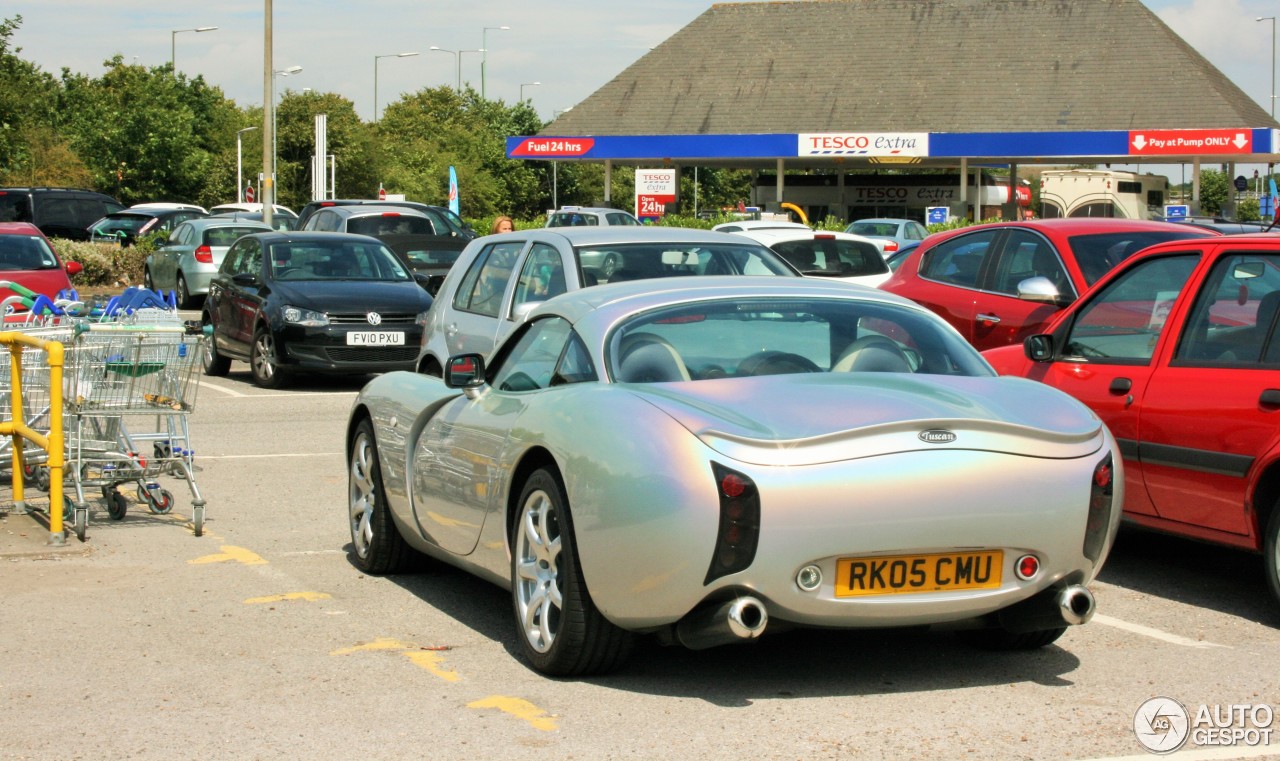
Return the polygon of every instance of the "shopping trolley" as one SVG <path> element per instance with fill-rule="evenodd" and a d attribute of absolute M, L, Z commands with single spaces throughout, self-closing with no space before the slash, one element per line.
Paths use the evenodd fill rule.
<path fill-rule="evenodd" d="M 86 506 L 85 487 L 100 487 L 110 519 L 123 520 L 129 501 L 118 487 L 135 483 L 138 499 L 155 514 L 168 514 L 174 505 L 174 495 L 155 480 L 164 473 L 184 478 L 192 496 L 194 533 L 202 536 L 205 503 L 196 482 L 188 419 L 195 406 L 203 335 L 198 325 L 184 325 L 176 313 L 155 306 L 116 315 L 111 321 L 91 321 L 77 324 L 68 352 L 64 402 L 67 437 L 67 467 L 75 487 L 75 507 Z"/>

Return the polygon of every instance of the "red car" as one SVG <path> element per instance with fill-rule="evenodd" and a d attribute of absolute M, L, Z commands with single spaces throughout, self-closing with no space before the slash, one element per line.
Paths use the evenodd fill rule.
<path fill-rule="evenodd" d="M 23 222 L 0 222 L 0 280 L 13 283 L 54 300 L 59 292 L 71 288 L 69 277 L 82 271 L 82 266 L 75 262 L 68 262 L 64 265 L 46 238 L 34 224 Z M 0 286 L 0 301 L 14 295 L 15 291 Z"/>
<path fill-rule="evenodd" d="M 1263 553 L 1269 585 L 1280 600 L 1280 319 L 1280 235 L 1236 235 L 1165 242 L 1128 259 L 1052 321 L 1044 333 L 1028 337 L 1023 345 L 985 351 L 984 355 L 1000 374 L 1028 377 L 1065 391 L 1091 407 L 1112 430 L 1124 457 L 1126 517 L 1143 526 Z"/>
<path fill-rule="evenodd" d="M 1042 329 L 1046 322 L 1113 267 L 1137 251 L 1157 242 L 1215 235 L 1209 231 L 1178 224 L 1137 220 L 1098 218 L 1066 218 L 978 225 L 930 235 L 880 288 L 912 299 L 942 316 L 979 350 L 1012 344 Z"/>

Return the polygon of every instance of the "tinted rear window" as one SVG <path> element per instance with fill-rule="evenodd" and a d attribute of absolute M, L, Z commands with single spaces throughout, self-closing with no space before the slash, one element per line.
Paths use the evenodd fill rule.
<path fill-rule="evenodd" d="M 245 235 L 262 232 L 261 228 L 245 227 L 217 227 L 204 230 L 203 241 L 205 245 L 216 247 L 228 247 L 236 240 Z"/>
<path fill-rule="evenodd" d="M 875 245 L 861 241 L 840 240 L 828 238 L 817 238 L 773 244 L 772 248 L 805 274 L 842 277 L 863 276 L 883 274 L 889 271 L 883 256 Z"/>
<path fill-rule="evenodd" d="M 347 232 L 374 236 L 412 234 L 421 235 L 432 235 L 436 233 L 430 221 L 423 217 L 400 215 L 393 215 L 389 216 L 377 215 L 377 216 L 352 217 L 347 224 Z"/>
<path fill-rule="evenodd" d="M 1091 285 L 1113 268 L 1133 254 L 1149 246 L 1165 241 L 1203 237 L 1203 233 L 1196 231 L 1135 231 L 1102 233 L 1076 236 L 1069 238 L 1069 244 L 1087 283 Z"/>

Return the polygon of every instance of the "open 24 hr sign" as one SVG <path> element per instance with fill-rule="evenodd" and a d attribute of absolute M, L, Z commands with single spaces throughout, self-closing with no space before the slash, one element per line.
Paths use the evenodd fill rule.
<path fill-rule="evenodd" d="M 643 221 L 657 220 L 664 215 L 666 204 L 675 201 L 677 193 L 677 171 L 673 169 L 636 169 L 635 182 L 635 215 Z"/>

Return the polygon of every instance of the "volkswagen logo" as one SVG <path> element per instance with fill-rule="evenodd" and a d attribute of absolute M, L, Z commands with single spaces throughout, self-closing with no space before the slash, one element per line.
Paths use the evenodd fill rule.
<path fill-rule="evenodd" d="M 945 444 L 954 442 L 957 438 L 956 434 L 951 431 L 940 429 L 932 429 L 920 432 L 918 436 L 920 440 L 926 443 L 937 444 Z"/>
<path fill-rule="evenodd" d="M 366 315 L 367 322 L 371 325 L 377 326 L 381 323 L 382 319 L 380 314 L 375 312 L 371 312 Z"/>

